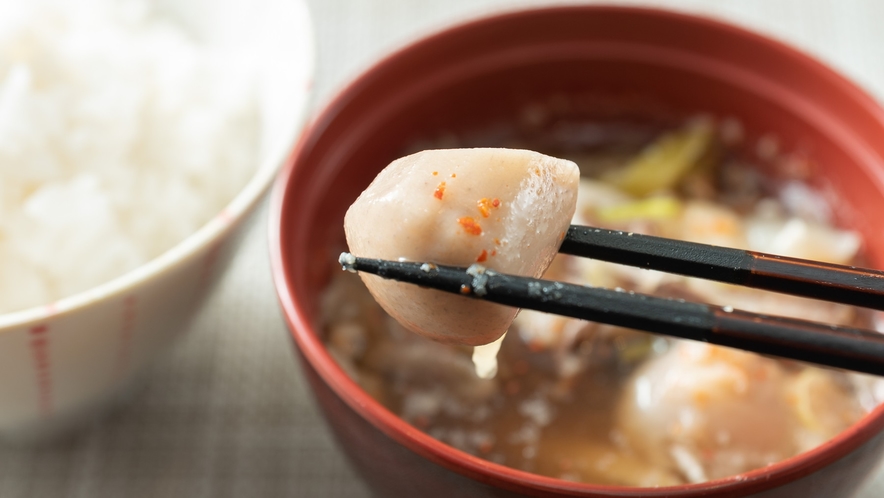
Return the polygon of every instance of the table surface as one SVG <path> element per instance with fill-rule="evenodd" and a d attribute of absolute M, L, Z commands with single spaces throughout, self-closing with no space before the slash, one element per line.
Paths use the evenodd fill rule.
<path fill-rule="evenodd" d="M 334 443 L 317 410 L 292 352 L 289 336 L 278 309 L 270 275 L 267 248 L 265 203 L 249 224 L 245 240 L 230 269 L 186 336 L 165 356 L 130 402 L 69 440 L 37 448 L 0 448 L 0 497 L 225 497 L 229 496 L 362 497 L 370 495 Z M 877 0 L 670 0 L 636 2 L 607 2 L 662 6 L 730 20 L 802 47 L 852 77 L 880 100 L 884 100 L 884 33 L 880 29 L 884 3 Z M 313 110 L 317 108 L 348 80 L 383 54 L 427 32 L 464 19 L 499 10 L 553 2 L 490 0 L 308 0 L 313 14 L 318 55 Z M 858 497 L 884 497 L 884 471 Z"/>

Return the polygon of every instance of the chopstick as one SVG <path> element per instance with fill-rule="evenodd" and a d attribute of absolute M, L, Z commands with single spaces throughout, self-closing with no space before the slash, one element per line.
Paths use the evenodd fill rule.
<path fill-rule="evenodd" d="M 562 253 L 644 268 L 833 302 L 880 310 L 884 310 L 884 271 L 832 264 L 773 255 L 750 251 L 586 226 L 570 225 L 559 251 Z"/>
<path fill-rule="evenodd" d="M 884 335 L 873 331 L 788 318 L 757 314 L 713 305 L 650 296 L 636 293 L 502 274 L 476 265 L 466 268 L 437 265 L 429 263 L 402 262 L 356 257 L 344 252 L 340 260 L 345 270 L 370 273 L 387 278 L 509 306 L 534 310 L 688 339 L 837 368 L 884 376 Z"/>

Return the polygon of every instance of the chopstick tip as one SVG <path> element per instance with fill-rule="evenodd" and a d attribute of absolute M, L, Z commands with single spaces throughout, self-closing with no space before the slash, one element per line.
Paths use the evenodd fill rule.
<path fill-rule="evenodd" d="M 357 259 L 355 256 L 348 252 L 342 252 L 339 257 L 338 262 L 342 265 L 342 270 L 347 271 L 353 273 L 357 273 L 357 267 L 356 269 Z"/>

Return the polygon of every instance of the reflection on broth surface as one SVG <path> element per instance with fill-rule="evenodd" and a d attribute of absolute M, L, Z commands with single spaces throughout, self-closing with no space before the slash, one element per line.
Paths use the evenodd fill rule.
<path fill-rule="evenodd" d="M 772 463 L 819 445 L 853 423 L 883 399 L 881 381 L 867 376 L 840 372 L 709 345 L 658 337 L 641 332 L 530 311 L 520 312 L 502 345 L 497 376 L 483 380 L 474 373 L 470 348 L 437 343 L 406 331 L 376 304 L 356 275 L 337 271 L 322 300 L 322 326 L 329 351 L 354 380 L 389 409 L 433 437 L 479 457 L 522 470 L 563 479 L 615 485 L 654 486 L 703 481 L 733 475 Z M 801 182 L 806 171 L 796 167 L 765 176 L 730 148 L 744 135 L 737 122 L 696 118 L 665 131 L 649 127 L 579 123 L 559 127 L 539 139 L 517 144 L 508 138 L 486 145 L 527 147 L 576 161 L 582 173 L 576 223 L 841 263 L 856 262 L 861 241 L 855 233 L 833 228 L 830 211 L 822 196 Z M 746 310 L 872 328 L 872 314 L 864 310 L 578 258 L 558 255 L 544 278 L 575 282 L 712 303 Z M 760 146 L 762 160 L 777 152 Z M 468 141 L 437 145 L 474 146 Z"/>

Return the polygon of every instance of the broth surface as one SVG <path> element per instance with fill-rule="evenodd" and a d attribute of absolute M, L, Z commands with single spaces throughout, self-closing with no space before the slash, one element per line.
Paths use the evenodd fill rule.
<path fill-rule="evenodd" d="M 821 444 L 859 419 L 880 401 L 882 388 L 878 379 L 605 325 L 522 310 L 502 344 L 496 378 L 483 380 L 474 373 L 470 348 L 437 343 L 408 332 L 379 308 L 355 274 L 336 272 L 322 300 L 321 329 L 331 354 L 364 389 L 393 412 L 431 436 L 464 451 L 510 467 L 562 479 L 613 485 L 661 486 L 726 477 L 773 463 Z M 765 175 L 733 147 L 744 139 L 738 123 L 700 117 L 669 128 L 626 124 L 560 123 L 528 142 L 500 132 L 493 144 L 488 137 L 422 144 L 418 146 L 519 146 L 574 160 L 583 174 L 575 223 L 842 263 L 860 263 L 858 235 L 832 227 L 831 212 L 820 195 L 802 184 L 802 168 L 783 170 L 781 175 Z M 854 308 L 560 255 L 544 278 L 706 302 L 759 312 L 869 328 L 874 326 L 872 313 Z M 778 158 L 761 146 L 756 159 L 794 165 L 790 158 Z"/>

